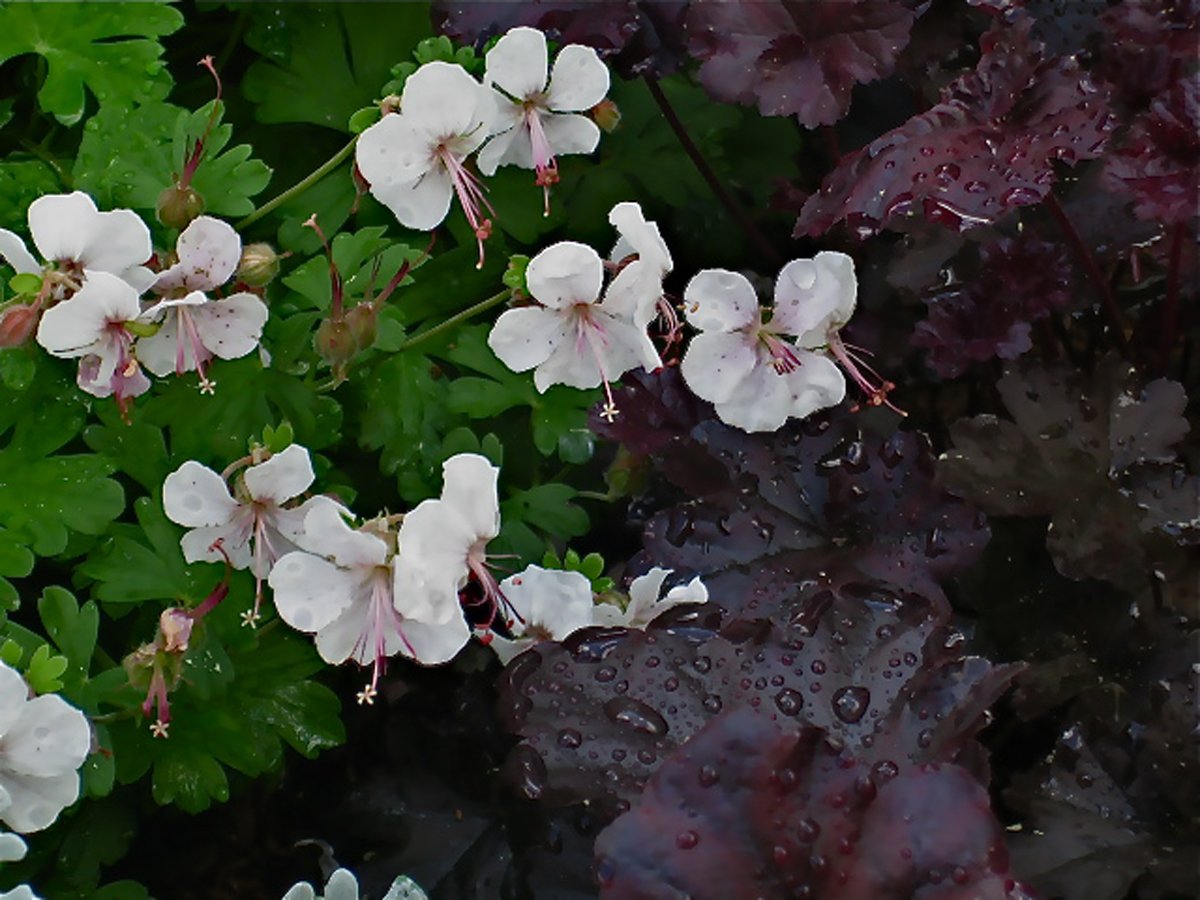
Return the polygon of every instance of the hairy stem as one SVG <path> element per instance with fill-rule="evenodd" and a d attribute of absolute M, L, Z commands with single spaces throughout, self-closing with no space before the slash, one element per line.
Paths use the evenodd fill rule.
<path fill-rule="evenodd" d="M 1101 271 L 1094 256 L 1081 237 L 1057 198 L 1052 193 L 1047 196 L 1045 205 L 1057 222 L 1080 262 L 1100 299 L 1102 308 L 1119 349 L 1125 354 L 1128 349 L 1128 343 L 1125 335 L 1126 323 L 1118 305 L 1110 283 Z"/>
<path fill-rule="evenodd" d="M 780 254 L 765 237 L 736 198 L 729 192 L 710 166 L 691 137 L 657 80 L 653 76 L 645 75 L 644 79 L 652 96 L 680 144 L 716 197 L 732 216 L 762 254 L 776 266 L 784 261 Z"/>
<path fill-rule="evenodd" d="M 399 346 L 398 351 L 406 351 L 469 319 L 506 301 L 511 295 L 511 290 L 505 289 L 497 294 L 467 308 L 427 330 L 410 337 Z"/>
<path fill-rule="evenodd" d="M 273 211 L 281 205 L 300 195 L 321 180 L 345 161 L 352 153 L 357 141 L 356 135 L 341 150 L 306 177 L 255 210 L 236 224 L 234 228 L 241 230 L 256 222 Z"/>
<path fill-rule="evenodd" d="M 1178 223 L 1172 228 L 1166 277 L 1166 291 L 1163 310 L 1160 324 L 1159 367 L 1160 374 L 1166 375 L 1169 367 L 1171 352 L 1176 342 L 1178 329 L 1181 264 L 1185 229 L 1182 223 Z"/>

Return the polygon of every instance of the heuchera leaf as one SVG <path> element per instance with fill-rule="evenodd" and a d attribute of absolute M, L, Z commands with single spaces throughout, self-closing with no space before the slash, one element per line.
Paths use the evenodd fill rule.
<path fill-rule="evenodd" d="M 1002 828 L 990 812 L 986 790 L 956 765 L 869 764 L 827 740 L 819 728 L 784 728 L 765 716 L 745 707 L 722 715 L 662 765 L 632 809 L 603 831 L 595 843 L 602 899 L 678 896 L 735 900 L 812 896 L 840 900 L 906 900 L 910 898 L 1018 898 L 1031 896 L 1008 876 Z"/>
<path fill-rule="evenodd" d="M 96 7 L 81 3 L 9 4 L 4 9 L 4 27 L 0 32 L 0 63 L 22 54 L 37 53 L 47 61 L 47 74 L 37 96 L 42 109 L 54 115 L 63 125 L 73 125 L 81 119 L 85 108 L 85 84 L 103 107 L 110 105 L 126 112 L 134 105 L 164 99 L 173 83 L 160 58 L 164 48 L 154 39 L 172 33 L 183 24 L 183 14 L 163 2 L 137 3 L 113 2 Z"/>
<path fill-rule="evenodd" d="M 957 79 L 943 90 L 940 104 L 846 156 L 825 180 L 820 191 L 807 199 L 794 230 L 797 237 L 820 235 L 842 220 L 861 236 L 868 236 L 898 216 L 918 210 L 929 219 L 960 230 L 995 221 L 1011 209 L 1041 202 L 1056 179 L 1053 162 L 1073 163 L 1101 155 L 1115 122 L 1105 96 L 1071 58 L 1044 58 L 1041 46 L 1030 38 L 1032 20 L 1025 17 L 987 32 L 980 41 L 983 52 L 976 70 Z"/>
<path fill-rule="evenodd" d="M 890 75 L 899 52 L 907 45 L 913 22 L 928 4 L 901 0 L 857 0 L 832 4 L 786 2 L 779 0 L 750 3 L 730 3 L 697 0 L 690 5 L 686 20 L 689 53 L 702 62 L 699 74 L 702 85 L 718 100 L 757 106 L 764 115 L 793 115 L 807 128 L 834 124 L 849 108 L 852 87 Z"/>
<path fill-rule="evenodd" d="M 1026 233 L 1014 239 L 1003 238 L 981 249 L 980 272 L 929 300 L 928 318 L 916 326 L 912 343 L 929 351 L 928 364 L 942 378 L 954 378 L 966 372 L 972 363 L 994 359 L 1015 359 L 1031 347 L 1031 324 L 1067 307 L 1072 299 L 1072 268 L 1060 245 L 1039 240 Z"/>
<path fill-rule="evenodd" d="M 433 22 L 436 30 L 458 41 L 479 46 L 491 38 L 500 36 L 511 28 L 524 25 L 538 28 L 561 45 L 576 43 L 593 47 L 617 70 L 627 77 L 645 74 L 668 74 L 676 70 L 684 59 L 682 21 L 689 4 L 680 0 L 654 0 L 648 3 L 629 0 L 541 0 L 531 3 L 483 3 L 436 0 L 433 4 Z"/>

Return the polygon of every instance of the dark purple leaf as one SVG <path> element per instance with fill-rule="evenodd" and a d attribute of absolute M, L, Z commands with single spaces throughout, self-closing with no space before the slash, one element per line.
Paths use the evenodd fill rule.
<path fill-rule="evenodd" d="M 982 249 L 980 270 L 972 277 L 930 299 L 928 318 L 916 327 L 912 343 L 929 351 L 929 366 L 943 378 L 955 378 L 968 370 L 971 364 L 996 358 L 1015 359 L 1033 346 L 1030 337 L 1033 323 L 1069 306 L 1072 298 L 1072 270 L 1061 246 L 1024 235 L 1015 239 L 1002 239 Z"/>
<path fill-rule="evenodd" d="M 1127 109 L 1137 113 L 1144 110 L 1155 96 L 1167 90 L 1180 75 L 1194 69 L 1197 43 L 1200 39 L 1200 5 L 1194 0 L 1123 0 L 1106 12 L 1103 18 L 1107 31 L 1100 43 L 1098 71 L 1117 88 L 1119 97 Z"/>
<path fill-rule="evenodd" d="M 756 106 L 765 115 L 793 115 L 807 128 L 833 124 L 847 112 L 854 86 L 874 81 L 891 73 L 898 54 L 907 43 L 912 25 L 927 3 L 898 0 L 846 0 L 837 4 L 768 0 L 751 3 L 730 3 L 717 0 L 693 0 L 686 19 L 689 52 L 702 62 L 699 80 L 716 99 Z"/>
<path fill-rule="evenodd" d="M 819 729 L 782 727 L 745 707 L 722 716 L 665 762 L 632 809 L 601 833 L 596 846 L 602 898 L 658 898 L 686 896 L 699 900 L 810 897 L 831 900 L 883 900 L 907 898 L 1015 898 L 1027 896 L 1008 876 L 1002 829 L 991 813 L 986 792 L 967 772 L 953 765 L 869 764 L 829 743 Z"/>
<path fill-rule="evenodd" d="M 995 221 L 1011 209 L 1041 202 L 1056 180 L 1053 162 L 1073 163 L 1101 155 L 1115 121 L 1109 113 L 1106 97 L 1071 58 L 1044 58 L 1041 46 L 1030 37 L 1032 20 L 1023 16 L 1015 24 L 999 26 L 982 37 L 983 54 L 975 71 L 959 78 L 943 90 L 940 104 L 844 158 L 804 206 L 795 229 L 796 236 L 818 236 L 843 219 L 862 236 L 870 235 L 901 213 L 921 212 L 929 219 L 960 230 Z"/>

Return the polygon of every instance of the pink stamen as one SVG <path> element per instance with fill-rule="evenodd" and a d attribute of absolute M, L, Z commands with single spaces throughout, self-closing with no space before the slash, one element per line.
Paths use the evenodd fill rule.
<path fill-rule="evenodd" d="M 794 347 L 774 334 L 764 330 L 759 332 L 759 338 L 767 348 L 772 358 L 772 365 L 778 374 L 786 374 L 797 370 L 802 364 L 795 351 Z"/>
<path fill-rule="evenodd" d="M 352 652 L 353 657 L 360 662 L 370 656 L 373 669 L 371 681 L 358 695 L 359 704 L 371 705 L 378 692 L 378 683 L 381 676 L 386 673 L 388 655 L 387 648 L 387 636 L 389 631 L 398 635 L 403 642 L 408 654 L 415 658 L 417 654 L 403 631 L 403 619 L 395 609 L 390 571 L 387 567 L 379 566 L 372 577 L 369 619 L 370 625 L 357 639 Z"/>
<path fill-rule="evenodd" d="M 830 331 L 827 344 L 829 352 L 842 367 L 865 395 L 867 404 L 871 406 L 885 406 L 902 416 L 907 416 L 906 412 L 897 407 L 887 398 L 890 391 L 895 390 L 895 383 L 885 379 L 858 355 L 852 352 L 835 331 Z M 877 383 L 872 383 L 867 376 L 874 378 Z"/>
<path fill-rule="evenodd" d="M 550 216 L 550 187 L 559 182 L 559 176 L 557 163 L 543 126 L 540 113 L 535 105 L 526 103 L 525 118 L 530 134 L 533 160 L 536 172 L 536 184 L 542 187 L 544 192 L 544 216 Z"/>
<path fill-rule="evenodd" d="M 479 180 L 464 167 L 460 159 L 442 143 L 436 150 L 436 156 L 442 163 L 450 177 L 454 188 L 469 224 L 476 237 L 479 250 L 479 258 L 476 268 L 482 270 L 484 263 L 484 249 L 483 242 L 490 237 L 492 226 L 491 219 L 483 217 L 481 210 L 485 209 L 494 216 L 495 212 L 485 195 L 485 190 Z"/>
<path fill-rule="evenodd" d="M 576 341 L 576 352 L 582 354 L 585 347 L 589 351 L 598 368 L 606 398 L 606 403 L 599 416 L 611 423 L 620 412 L 616 405 L 600 351 L 600 347 L 607 347 L 608 337 L 602 325 L 595 321 L 591 311 L 591 304 L 579 303 L 575 307 Z"/>
<path fill-rule="evenodd" d="M 200 394 L 211 395 L 215 393 L 215 383 L 208 379 L 205 372 L 205 367 L 212 354 L 202 342 L 193 318 L 185 307 L 177 307 L 177 334 L 176 375 L 184 374 L 186 363 L 185 350 L 190 347 L 199 379 Z"/>

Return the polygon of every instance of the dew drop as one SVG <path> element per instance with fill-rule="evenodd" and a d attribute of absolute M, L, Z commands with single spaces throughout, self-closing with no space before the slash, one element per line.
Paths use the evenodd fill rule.
<path fill-rule="evenodd" d="M 606 715 L 615 722 L 646 734 L 663 737 L 670 728 L 663 716 L 646 704 L 633 698 L 617 697 L 606 702 L 604 708 Z"/>
<path fill-rule="evenodd" d="M 842 721 L 849 724 L 857 723 L 863 718 L 870 704 L 871 697 L 868 689 L 861 686 L 848 686 L 840 689 L 831 697 L 831 704 L 835 715 Z"/>

